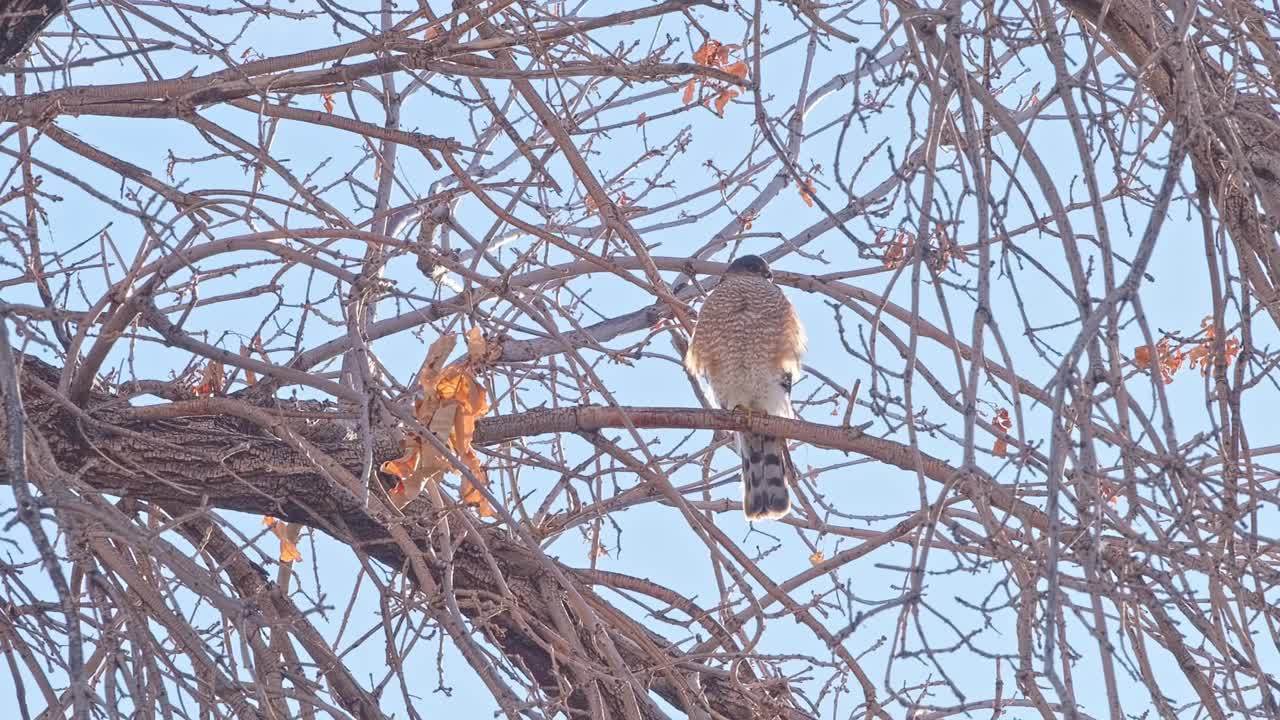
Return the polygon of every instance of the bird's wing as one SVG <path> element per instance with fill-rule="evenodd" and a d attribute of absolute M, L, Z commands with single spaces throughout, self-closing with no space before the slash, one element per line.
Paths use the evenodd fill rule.
<path fill-rule="evenodd" d="M 690 374 L 696 377 L 703 375 L 703 368 L 700 357 L 697 326 L 691 338 L 684 357 L 684 366 Z"/>

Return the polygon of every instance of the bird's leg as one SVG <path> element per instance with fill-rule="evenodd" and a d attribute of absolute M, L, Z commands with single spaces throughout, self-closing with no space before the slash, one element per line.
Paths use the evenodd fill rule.
<path fill-rule="evenodd" d="M 738 404 L 733 408 L 733 412 L 745 415 L 747 422 L 750 422 L 754 414 L 753 410 L 749 406 L 742 404 Z"/>

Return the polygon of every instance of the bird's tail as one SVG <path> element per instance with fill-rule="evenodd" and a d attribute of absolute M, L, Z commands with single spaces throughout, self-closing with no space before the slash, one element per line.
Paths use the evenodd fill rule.
<path fill-rule="evenodd" d="M 784 440 L 755 433 L 738 433 L 738 442 L 743 464 L 743 509 L 747 520 L 752 521 L 785 517 L 790 511 L 790 500 L 785 478 L 786 456 Z"/>

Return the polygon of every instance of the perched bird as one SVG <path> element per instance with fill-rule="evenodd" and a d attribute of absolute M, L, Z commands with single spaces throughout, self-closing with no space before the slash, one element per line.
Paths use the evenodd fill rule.
<path fill-rule="evenodd" d="M 798 374 L 806 342 L 805 333 L 793 306 L 773 280 L 768 264 L 759 256 L 744 255 L 729 265 L 721 281 L 702 306 L 684 364 L 693 376 L 706 376 L 719 407 L 793 418 L 791 387 Z M 790 502 L 786 477 L 789 460 L 783 439 L 744 431 L 736 436 L 743 465 L 743 511 L 748 520 L 775 519 L 789 514 Z"/>

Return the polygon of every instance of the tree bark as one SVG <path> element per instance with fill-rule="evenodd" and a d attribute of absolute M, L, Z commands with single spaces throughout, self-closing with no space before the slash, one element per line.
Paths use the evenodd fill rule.
<path fill-rule="evenodd" d="M 7 64 L 24 51 L 49 22 L 64 10 L 65 6 L 63 0 L 10 0 L 0 4 L 0 64 Z"/>
<path fill-rule="evenodd" d="M 75 477 L 85 490 L 153 503 L 177 515 L 215 509 L 273 516 L 319 529 L 395 571 L 413 567 L 413 560 L 423 560 L 438 588 L 450 569 L 454 600 L 467 620 L 513 664 L 522 668 L 554 699 L 565 686 L 564 654 L 555 645 L 567 629 L 563 620 L 567 614 L 577 644 L 592 654 L 599 645 L 559 592 L 547 590 L 542 564 L 498 526 L 475 523 L 480 540 L 460 544 L 448 569 L 432 549 L 439 512 L 422 499 L 406 507 L 404 516 L 382 516 L 366 507 L 351 490 L 331 480 L 320 463 L 250 421 L 226 415 L 159 418 L 142 415 L 128 404 L 95 389 L 82 407 L 75 407 L 55 391 L 59 370 L 32 356 L 19 356 L 21 392 L 28 432 L 45 442 L 64 477 Z M 597 614 L 611 623 L 607 631 L 633 677 L 669 702 L 691 713 L 710 711 L 731 718 L 764 717 L 804 718 L 784 691 L 683 659 L 680 651 L 600 598 L 573 568 L 558 565 Z M 360 466 L 360 445 L 348 441 L 349 430 L 341 421 L 321 418 L 290 422 L 288 427 L 349 471 Z M 695 675 L 707 708 L 686 708 L 690 687 L 675 688 L 670 678 Z M 378 432 L 374 450 L 378 462 L 396 457 L 399 448 L 393 431 Z M 624 683 L 597 678 L 606 706 L 624 707 Z M 411 559 L 389 530 L 396 523 L 406 531 L 420 557 Z M 589 706 L 581 690 L 575 690 L 559 701 L 580 710 Z M 425 597 L 428 612 L 446 613 L 444 597 Z M 0 482 L 11 483 L 8 472 L 0 469 Z"/>

